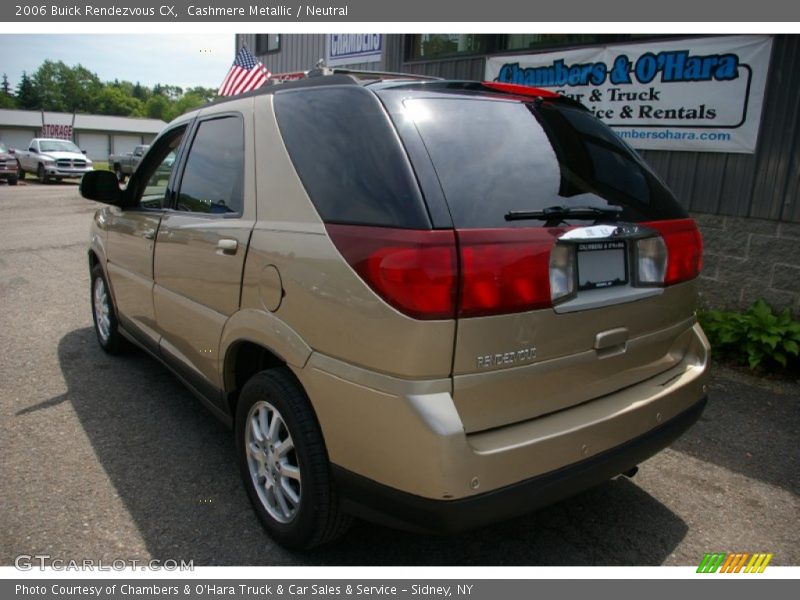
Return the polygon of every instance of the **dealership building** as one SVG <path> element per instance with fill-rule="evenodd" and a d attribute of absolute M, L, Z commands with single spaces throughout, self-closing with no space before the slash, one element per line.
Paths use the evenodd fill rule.
<path fill-rule="evenodd" d="M 789 307 L 800 316 L 800 35 L 697 36 L 509 34 L 237 34 L 236 46 L 246 45 L 277 79 L 290 79 L 315 66 L 321 58 L 328 67 L 397 72 L 466 80 L 492 80 L 547 88 L 577 98 L 637 150 L 670 187 L 685 208 L 700 222 L 705 248 L 701 289 L 705 305 L 719 307 L 745 307 L 762 296 L 777 309 Z"/>
<path fill-rule="evenodd" d="M 27 149 L 30 141 L 35 137 L 52 137 L 73 140 L 93 160 L 106 161 L 111 153 L 119 154 L 129 152 L 137 145 L 150 143 L 154 138 L 166 125 L 164 121 L 156 119 L 135 118 L 112 116 L 4 109 L 0 109 L 0 140 L 12 148 Z"/>

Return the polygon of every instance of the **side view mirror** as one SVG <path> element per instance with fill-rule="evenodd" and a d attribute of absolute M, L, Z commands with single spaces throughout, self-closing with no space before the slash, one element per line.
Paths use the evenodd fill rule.
<path fill-rule="evenodd" d="M 81 149 L 82 154 L 86 155 L 87 151 L 83 149 Z"/>
<path fill-rule="evenodd" d="M 28 151 L 36 153 L 38 151 L 32 146 L 30 147 L 29 147 Z"/>
<path fill-rule="evenodd" d="M 14 154 L 16 153 L 16 149 L 14 148 L 9 148 L 9 152 L 10 154 Z"/>
<path fill-rule="evenodd" d="M 123 202 L 123 195 L 118 182 L 116 175 L 109 171 L 99 170 L 85 173 L 82 178 L 80 184 L 80 193 L 84 198 L 116 206 L 122 206 Z"/>

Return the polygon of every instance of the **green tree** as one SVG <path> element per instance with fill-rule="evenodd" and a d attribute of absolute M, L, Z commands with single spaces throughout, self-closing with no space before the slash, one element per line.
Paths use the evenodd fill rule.
<path fill-rule="evenodd" d="M 44 110 L 66 112 L 68 108 L 63 92 L 60 87 L 59 64 L 49 60 L 45 60 L 31 77 L 32 83 L 38 99 L 38 106 L 34 107 Z"/>
<path fill-rule="evenodd" d="M 207 103 L 208 101 L 204 95 L 200 95 L 190 92 L 183 95 L 171 104 L 170 109 L 166 114 L 164 120 L 169 121 L 180 115 L 195 109 Z"/>
<path fill-rule="evenodd" d="M 23 71 L 21 79 L 16 91 L 17 104 L 19 108 L 26 109 L 40 109 L 37 91 L 30 77 Z"/>
<path fill-rule="evenodd" d="M 104 87 L 97 98 L 96 110 L 99 114 L 123 116 L 144 116 L 144 106 L 141 101 L 127 94 L 121 89 L 112 85 Z"/>
<path fill-rule="evenodd" d="M 132 91 L 132 95 L 143 102 L 147 102 L 150 97 L 150 90 L 145 86 L 143 86 L 137 81 L 133 87 Z"/>
<path fill-rule="evenodd" d="M 6 72 L 2 74 L 2 84 L 0 84 L 0 108 L 16 108 L 17 106 L 15 98 L 11 93 L 11 89 Z"/>
<path fill-rule="evenodd" d="M 13 109 L 17 108 L 16 99 L 12 95 L 0 92 L 0 108 L 9 109 Z"/>
<path fill-rule="evenodd" d="M 150 118 L 166 120 L 170 111 L 170 102 L 164 95 L 152 95 L 147 101 L 145 105 L 145 115 Z"/>
<path fill-rule="evenodd" d="M 90 113 L 95 112 L 97 99 L 103 87 L 102 83 L 96 75 L 81 65 L 71 68 L 59 62 L 57 69 L 57 77 L 63 97 L 63 101 L 69 112 L 77 111 Z"/>

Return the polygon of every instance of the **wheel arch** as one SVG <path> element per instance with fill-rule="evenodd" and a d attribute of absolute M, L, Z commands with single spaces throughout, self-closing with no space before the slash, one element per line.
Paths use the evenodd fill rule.
<path fill-rule="evenodd" d="M 311 355 L 311 349 L 297 333 L 273 314 L 250 309 L 245 309 L 234 314 L 227 322 L 222 335 L 220 345 L 220 374 L 231 415 L 235 414 L 239 393 L 246 382 L 255 374 L 266 369 L 287 366 L 290 373 L 303 368 Z M 303 387 L 298 379 L 297 384 Z"/>

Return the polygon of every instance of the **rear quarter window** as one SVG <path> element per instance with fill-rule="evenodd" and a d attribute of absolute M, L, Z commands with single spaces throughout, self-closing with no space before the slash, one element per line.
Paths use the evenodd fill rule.
<path fill-rule="evenodd" d="M 430 221 L 406 153 L 387 114 L 373 93 L 356 86 L 344 86 L 281 92 L 275 94 L 274 103 L 276 116 L 284 143 L 302 183 L 323 220 L 329 223 L 359 224 L 408 228 L 430 228 Z"/>

